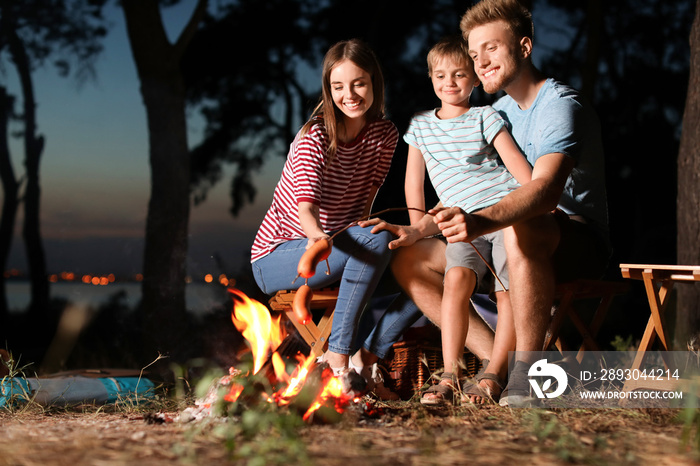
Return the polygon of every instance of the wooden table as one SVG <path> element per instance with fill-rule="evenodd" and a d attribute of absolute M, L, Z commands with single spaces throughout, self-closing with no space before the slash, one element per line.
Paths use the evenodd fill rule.
<path fill-rule="evenodd" d="M 646 354 L 651 348 L 654 342 L 658 336 L 662 353 L 671 350 L 670 340 L 666 332 L 664 314 L 670 293 L 677 282 L 695 282 L 700 281 L 700 266 L 669 265 L 620 264 L 621 272 L 624 278 L 643 280 L 651 312 L 648 323 L 640 344 L 631 370 L 640 368 Z M 633 390 L 640 388 L 650 388 L 642 380 L 625 382 L 624 391 Z M 665 363 L 670 370 L 669 361 L 665 359 Z M 657 381 L 653 388 L 659 388 Z M 673 389 L 669 385 L 668 389 Z"/>

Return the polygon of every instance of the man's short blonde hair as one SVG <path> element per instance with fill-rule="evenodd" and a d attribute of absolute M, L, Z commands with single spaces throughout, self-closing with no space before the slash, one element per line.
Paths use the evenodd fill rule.
<path fill-rule="evenodd" d="M 533 42 L 534 30 L 534 25 L 530 11 L 526 8 L 517 0 L 482 0 L 468 9 L 461 19 L 460 26 L 464 40 L 468 41 L 470 31 L 476 27 L 486 24 L 498 21 L 504 21 L 515 37 L 515 39 L 518 43 L 523 37 L 527 37 Z"/>

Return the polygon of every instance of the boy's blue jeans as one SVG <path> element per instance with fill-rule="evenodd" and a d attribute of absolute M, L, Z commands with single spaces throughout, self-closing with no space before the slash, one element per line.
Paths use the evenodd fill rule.
<path fill-rule="evenodd" d="M 330 275 L 326 275 L 326 265 L 325 260 L 318 264 L 315 275 L 308 279 L 308 285 L 315 290 L 339 282 L 339 290 L 329 343 L 329 350 L 341 354 L 351 354 L 357 347 L 355 341 L 361 316 L 365 306 L 373 294 L 392 256 L 387 244 L 392 240 L 392 235 L 385 230 L 373 235 L 370 228 L 353 226 L 334 238 L 332 252 L 329 257 Z M 265 294 L 271 295 L 280 290 L 296 289 L 305 283 L 302 277 L 293 282 L 296 275 L 298 262 L 306 250 L 307 238 L 286 242 L 276 247 L 272 253 L 252 263 L 253 274 L 258 285 Z M 390 308 L 374 329 L 363 346 L 380 357 L 384 357 L 391 346 L 400 336 L 421 314 L 415 305 L 408 299 L 396 299 L 398 309 Z"/>

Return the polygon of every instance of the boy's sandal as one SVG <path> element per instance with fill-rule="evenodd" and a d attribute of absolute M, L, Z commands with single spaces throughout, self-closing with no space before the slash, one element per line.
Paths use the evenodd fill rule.
<path fill-rule="evenodd" d="M 490 360 L 488 359 L 484 359 L 480 361 L 481 367 L 475 376 L 475 378 L 478 378 L 484 374 L 490 362 Z"/>
<path fill-rule="evenodd" d="M 506 385 L 496 374 L 490 373 L 480 373 L 475 378 L 476 383 L 471 383 L 465 386 L 462 392 L 461 401 L 463 403 L 471 403 L 473 397 L 478 397 L 488 402 L 498 403 L 500 397 Z M 498 388 L 497 393 L 488 388 L 483 388 L 478 384 L 483 380 L 488 380 L 494 382 Z"/>
<path fill-rule="evenodd" d="M 454 385 L 455 381 L 452 373 L 444 372 L 440 377 L 440 383 L 431 386 L 422 393 L 420 401 L 422 405 L 435 406 L 440 406 L 446 404 L 453 404 L 454 389 L 455 391 Z M 426 398 L 425 394 L 433 394 L 436 395 Z M 442 382 L 446 380 L 450 381 L 447 384 Z"/>
<path fill-rule="evenodd" d="M 490 361 L 488 359 L 484 359 L 480 361 L 480 368 L 476 374 L 472 377 L 464 377 L 459 379 L 460 385 L 463 391 L 468 388 L 472 385 L 474 385 L 474 380 L 479 381 L 484 374 L 486 369 L 488 366 Z"/>

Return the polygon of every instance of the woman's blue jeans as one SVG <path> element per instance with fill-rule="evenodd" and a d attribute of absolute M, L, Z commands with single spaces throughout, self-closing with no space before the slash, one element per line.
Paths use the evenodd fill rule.
<path fill-rule="evenodd" d="M 371 234 L 371 228 L 352 226 L 334 238 L 332 252 L 328 259 L 330 266 L 330 274 L 326 275 L 326 265 L 325 261 L 318 264 L 315 275 L 308 279 L 308 285 L 313 289 L 323 288 L 339 282 L 338 295 L 329 342 L 329 350 L 341 354 L 350 354 L 357 346 L 355 341 L 359 322 L 365 306 L 375 290 L 391 258 L 391 250 L 387 247 L 392 238 L 391 234 L 386 231 Z M 264 293 L 271 295 L 280 290 L 296 289 L 304 283 L 304 279 L 300 278 L 293 282 L 297 274 L 297 265 L 306 248 L 308 240 L 306 238 L 286 242 L 278 246 L 268 255 L 252 263 L 253 272 L 256 282 Z M 383 324 L 386 331 L 376 331 L 370 336 L 374 342 L 373 346 L 380 351 L 389 344 L 384 353 L 412 322 L 404 326 L 406 315 L 416 316 L 408 305 L 406 312 L 392 312 L 389 322 Z M 413 305 L 419 317 L 421 312 Z M 394 337 L 400 328 L 401 332 Z"/>
<path fill-rule="evenodd" d="M 417 321 L 423 314 L 408 296 L 403 292 L 397 291 L 397 292 L 385 298 L 392 298 L 386 309 L 371 330 L 367 337 L 361 336 L 363 340 L 362 346 L 368 351 L 376 355 L 381 359 L 385 358 L 394 343 L 401 337 L 405 330 Z"/>

